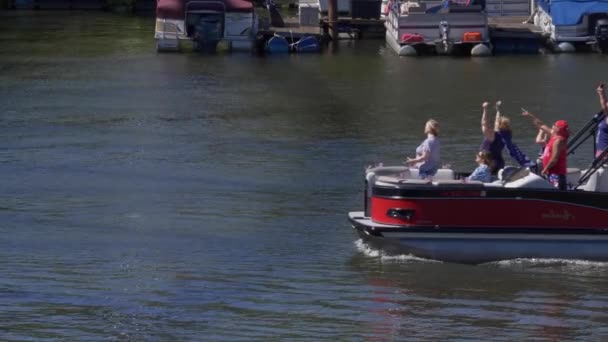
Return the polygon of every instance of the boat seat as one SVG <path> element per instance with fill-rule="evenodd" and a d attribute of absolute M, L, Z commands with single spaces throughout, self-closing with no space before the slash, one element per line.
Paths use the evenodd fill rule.
<path fill-rule="evenodd" d="M 367 169 L 366 174 L 366 178 L 370 184 L 373 183 L 385 186 L 396 186 L 407 183 L 412 184 L 425 184 L 430 183 L 430 180 L 422 180 L 418 178 L 419 176 L 418 169 L 401 166 L 380 166 Z M 439 169 L 436 174 L 436 175 L 431 178 L 435 181 L 450 180 L 455 180 L 455 172 L 451 169 Z"/>
<path fill-rule="evenodd" d="M 434 181 L 439 180 L 454 180 L 455 178 L 455 174 L 453 170 L 451 169 L 438 169 L 437 173 L 432 177 L 433 182 Z M 403 178 L 413 179 L 417 179 L 419 176 L 419 170 L 415 168 L 410 168 L 409 171 L 403 174 L 402 175 Z"/>
<path fill-rule="evenodd" d="M 526 168 L 508 166 L 498 171 L 498 179 L 505 183 L 515 181 L 527 176 L 530 174 L 530 170 Z"/>
<path fill-rule="evenodd" d="M 370 183 L 370 187 L 373 184 L 383 186 L 388 186 L 396 188 L 398 188 L 399 182 L 400 179 L 398 177 L 388 176 L 379 176 L 374 179 L 372 183 Z"/>
<path fill-rule="evenodd" d="M 443 169 L 439 169 L 433 178 L 433 180 L 454 180 L 455 178 L 455 174 L 453 170 L 451 169 L 445 168 L 441 168 Z"/>
<path fill-rule="evenodd" d="M 597 191 L 598 185 L 598 172 L 594 173 L 596 174 L 591 175 L 587 181 L 585 183 L 578 187 L 578 189 L 586 191 Z"/>
<path fill-rule="evenodd" d="M 378 176 L 377 178 L 376 176 L 376 181 L 388 183 L 397 183 L 399 182 L 399 178 L 398 177 L 390 176 Z"/>
<path fill-rule="evenodd" d="M 376 178 L 376 182 L 374 182 L 378 185 L 391 185 L 412 184 L 428 184 L 432 183 L 428 180 L 406 178 L 402 178 L 390 176 L 380 176 Z"/>
<path fill-rule="evenodd" d="M 379 167 L 368 168 L 367 173 L 373 172 L 376 176 L 395 176 L 403 173 L 409 171 L 410 167 L 409 169 L 407 166 L 377 166 Z"/>
<path fill-rule="evenodd" d="M 593 174 L 589 178 L 586 183 L 582 185 L 578 188 L 586 191 L 593 191 L 608 192 L 608 178 L 606 175 L 605 168 L 600 168 Z M 582 173 L 586 173 L 586 170 L 583 170 Z"/>
<path fill-rule="evenodd" d="M 497 180 L 490 183 L 484 183 L 485 188 L 486 187 L 493 188 L 497 188 L 504 187 L 504 185 L 501 181 Z"/>
<path fill-rule="evenodd" d="M 606 192 L 608 192 L 608 177 L 605 168 L 599 168 L 596 173 L 598 178 L 598 184 L 595 191 Z"/>
<path fill-rule="evenodd" d="M 529 188 L 544 189 L 548 189 L 557 190 L 557 188 L 552 185 L 549 181 L 536 174 L 530 172 L 524 177 L 520 178 L 516 180 L 505 183 L 504 188 Z"/>
<path fill-rule="evenodd" d="M 433 185 L 463 185 L 468 184 L 460 180 L 439 180 L 435 181 L 432 181 Z"/>
<path fill-rule="evenodd" d="M 444 187 L 453 190 L 457 188 L 459 190 L 480 190 L 484 188 L 484 183 L 476 181 L 464 182 L 461 180 L 442 180 L 438 181 L 431 182 L 435 186 Z"/>
<path fill-rule="evenodd" d="M 404 179 L 399 181 L 399 184 L 431 184 L 431 181 L 427 180 L 419 179 Z"/>

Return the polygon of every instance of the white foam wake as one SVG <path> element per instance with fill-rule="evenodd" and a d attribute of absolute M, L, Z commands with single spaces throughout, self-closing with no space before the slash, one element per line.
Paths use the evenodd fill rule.
<path fill-rule="evenodd" d="M 608 268 L 608 262 L 591 261 L 574 259 L 565 259 L 549 258 L 545 259 L 537 258 L 530 258 L 528 259 L 523 258 L 519 259 L 516 259 L 499 261 L 488 264 L 495 264 L 499 266 L 509 267 L 514 266 L 549 266 L 547 267 L 556 266 L 562 267 L 583 268 L 587 269 L 600 268 Z"/>
<path fill-rule="evenodd" d="M 373 248 L 365 243 L 362 239 L 357 239 L 354 243 L 358 251 L 369 257 L 378 258 L 382 261 L 413 262 L 420 262 L 441 263 L 440 261 L 422 258 L 409 254 L 392 255 L 388 255 L 381 250 Z"/>

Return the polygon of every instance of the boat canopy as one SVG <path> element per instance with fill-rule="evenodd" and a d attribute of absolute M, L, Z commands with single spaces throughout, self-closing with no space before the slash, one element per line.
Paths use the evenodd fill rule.
<path fill-rule="evenodd" d="M 608 0 L 538 0 L 538 5 L 551 16 L 553 25 L 560 26 L 576 25 L 580 23 L 583 16 L 590 14 L 608 12 Z"/>
<path fill-rule="evenodd" d="M 248 0 L 192 0 L 158 0 L 157 5 L 156 14 L 157 18 L 164 19 L 179 19 L 183 20 L 185 17 L 185 10 L 187 6 L 189 11 L 196 10 L 206 10 L 223 11 L 225 7 L 226 12 L 252 12 L 254 8 L 252 2 Z"/>

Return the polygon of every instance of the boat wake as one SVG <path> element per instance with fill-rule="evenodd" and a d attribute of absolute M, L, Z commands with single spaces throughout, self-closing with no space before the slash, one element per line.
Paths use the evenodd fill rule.
<path fill-rule="evenodd" d="M 588 271 L 608 268 L 608 262 L 591 261 L 574 259 L 565 259 L 549 258 L 545 259 L 539 258 L 528 258 L 530 259 L 521 258 L 519 259 L 505 260 L 487 263 L 484 265 L 494 265 L 500 267 L 511 268 L 515 267 L 522 268 L 532 268 L 536 267 L 543 268 L 556 268 L 578 270 L 588 270 Z"/>
<path fill-rule="evenodd" d="M 481 265 L 501 268 L 520 269 L 551 269 L 558 268 L 563 271 L 567 270 L 580 272 L 583 271 L 591 272 L 600 270 L 605 271 L 608 267 L 608 262 L 591 261 L 574 259 L 542 258 L 520 258 L 515 259 L 496 261 L 480 264 Z M 401 262 L 444 263 L 441 261 L 417 257 L 410 254 L 390 255 L 365 243 L 361 238 L 353 242 L 357 250 L 366 256 L 372 258 L 377 258 L 382 261 L 393 262 Z"/>
<path fill-rule="evenodd" d="M 378 258 L 382 261 L 393 262 L 413 262 L 436 263 L 443 263 L 440 261 L 434 260 L 417 257 L 410 254 L 390 255 L 387 254 L 381 250 L 372 247 L 365 243 L 362 239 L 357 239 L 354 243 L 358 251 L 368 257 L 374 258 Z"/>

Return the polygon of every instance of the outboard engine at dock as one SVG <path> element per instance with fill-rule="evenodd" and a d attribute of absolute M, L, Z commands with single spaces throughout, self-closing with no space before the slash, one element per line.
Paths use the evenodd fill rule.
<path fill-rule="evenodd" d="M 453 46 L 449 36 L 450 34 L 450 25 L 448 21 L 442 20 L 439 25 L 439 33 L 440 41 L 436 45 L 436 49 L 439 54 L 450 54 Z"/>
<path fill-rule="evenodd" d="M 596 22 L 595 29 L 596 47 L 600 53 L 608 53 L 608 19 L 601 19 Z"/>

